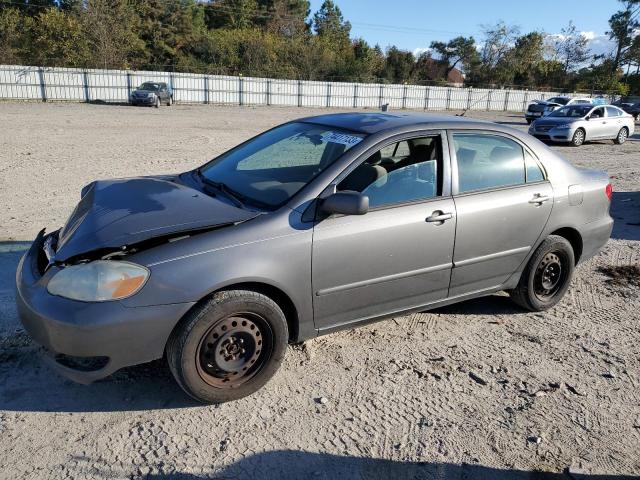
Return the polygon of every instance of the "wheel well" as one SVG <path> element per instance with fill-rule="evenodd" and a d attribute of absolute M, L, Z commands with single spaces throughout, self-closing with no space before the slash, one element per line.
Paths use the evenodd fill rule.
<path fill-rule="evenodd" d="M 580 233 L 576 230 L 570 227 L 565 227 L 554 231 L 550 235 L 556 235 L 561 236 L 567 240 L 571 245 L 573 249 L 575 258 L 576 265 L 579 261 L 582 253 L 583 247 L 583 242 Z"/>
<path fill-rule="evenodd" d="M 286 318 L 289 332 L 289 341 L 295 341 L 298 337 L 298 329 L 299 319 L 297 310 L 294 304 L 287 294 L 278 288 L 271 285 L 255 282 L 245 282 L 226 286 L 220 290 L 249 290 L 260 293 L 268 297 L 276 303 L 282 310 Z"/>

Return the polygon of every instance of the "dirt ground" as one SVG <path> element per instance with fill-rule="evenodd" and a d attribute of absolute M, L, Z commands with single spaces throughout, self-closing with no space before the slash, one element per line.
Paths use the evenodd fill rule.
<path fill-rule="evenodd" d="M 254 396 L 233 403 L 206 407 L 194 404 L 176 387 L 162 361 L 131 368 L 90 386 L 75 385 L 43 366 L 36 349 L 20 327 L 14 308 L 14 272 L 20 256 L 42 226 L 53 229 L 63 224 L 79 197 L 80 187 L 95 179 L 182 171 L 197 165 L 254 134 L 288 119 L 326 111 L 297 109 L 188 106 L 154 109 L 96 105 L 1 103 L 0 112 L 0 478 L 163 478 L 196 479 L 202 478 L 489 479 L 640 478 L 640 291 L 637 266 L 640 262 L 640 134 L 621 147 L 605 141 L 578 148 L 555 146 L 576 165 L 608 170 L 614 187 L 613 214 L 616 222 L 612 238 L 601 254 L 578 268 L 570 292 L 556 308 L 544 313 L 527 313 L 514 306 L 501 294 L 324 337 L 289 349 L 286 362 L 272 381 Z M 521 114 L 468 114 L 526 128 Z"/>

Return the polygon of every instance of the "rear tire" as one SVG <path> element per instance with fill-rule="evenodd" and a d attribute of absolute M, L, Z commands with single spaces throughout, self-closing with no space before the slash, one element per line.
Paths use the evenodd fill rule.
<path fill-rule="evenodd" d="M 166 348 L 168 365 L 177 382 L 188 395 L 203 403 L 220 403 L 238 399 L 250 395 L 262 387 L 277 371 L 285 356 L 288 339 L 288 328 L 285 316 L 276 303 L 266 296 L 253 291 L 238 290 L 216 292 L 211 298 L 188 313 L 171 335 Z"/>
<path fill-rule="evenodd" d="M 517 304 L 530 311 L 541 311 L 551 308 L 561 300 L 569 287 L 575 267 L 575 258 L 572 246 L 563 236 L 550 235 L 541 243 L 532 256 L 523 272 L 517 287 L 509 292 L 512 300 Z"/>
<path fill-rule="evenodd" d="M 620 145 L 625 143 L 628 137 L 629 132 L 628 131 L 627 127 L 624 127 L 619 130 L 617 137 L 614 139 L 614 143 Z"/>
<path fill-rule="evenodd" d="M 578 128 L 580 129 L 577 129 L 572 138 L 571 143 L 574 146 L 578 147 L 584 144 L 585 138 L 586 135 L 584 130 L 582 128 Z"/>
<path fill-rule="evenodd" d="M 170 106 L 168 107 L 172 106 L 172 98 L 170 95 L 167 101 L 167 106 Z"/>

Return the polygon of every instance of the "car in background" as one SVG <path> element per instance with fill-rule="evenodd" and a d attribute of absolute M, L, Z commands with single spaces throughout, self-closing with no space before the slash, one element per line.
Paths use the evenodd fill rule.
<path fill-rule="evenodd" d="M 633 117 L 616 106 L 611 105 L 599 106 L 577 104 L 563 107 L 532 123 L 529 129 L 530 134 L 541 140 L 570 143 L 575 146 L 580 146 L 586 141 L 611 139 L 617 144 L 622 144 L 634 133 L 635 123 Z"/>
<path fill-rule="evenodd" d="M 162 103 L 168 106 L 171 106 L 173 102 L 173 93 L 170 87 L 164 82 L 145 82 L 131 93 L 129 101 L 133 105 L 143 105 L 159 107 Z"/>
<path fill-rule="evenodd" d="M 198 168 L 180 174 L 95 181 L 83 188 L 77 207 L 62 230 L 40 234 L 19 264 L 16 277 L 18 312 L 28 333 L 48 351 L 51 363 L 74 380 L 86 383 L 103 378 L 123 367 L 165 357 L 178 384 L 197 401 L 218 403 L 247 396 L 263 386 L 283 361 L 288 344 L 378 320 L 450 304 L 507 289 L 515 303 L 531 311 L 543 311 L 557 304 L 568 290 L 575 265 L 595 255 L 608 241 L 614 223 L 609 213 L 612 190 L 606 172 L 577 168 L 527 133 L 502 125 L 459 117 L 427 114 L 365 112 L 321 115 L 292 121 L 254 137 Z"/>
<path fill-rule="evenodd" d="M 636 121 L 640 121 L 640 96 L 629 96 L 623 97 L 612 104 L 622 109 L 626 112 L 634 117 Z"/>
<path fill-rule="evenodd" d="M 541 100 L 534 100 L 528 107 L 525 113 L 525 118 L 528 124 L 530 124 L 537 119 L 547 115 L 556 110 L 568 105 L 592 105 L 592 100 L 585 97 L 574 97 L 558 96 L 556 97 L 551 97 L 545 101 Z"/>

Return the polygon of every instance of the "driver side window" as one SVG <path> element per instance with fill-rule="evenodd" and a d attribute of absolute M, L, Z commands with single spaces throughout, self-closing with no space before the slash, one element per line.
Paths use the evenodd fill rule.
<path fill-rule="evenodd" d="M 402 141 L 386 146 L 371 155 L 338 184 L 338 190 L 349 190 L 359 192 L 369 197 L 369 204 L 371 208 L 417 201 L 436 197 L 441 194 L 442 156 L 441 140 L 439 136 L 426 136 Z"/>

